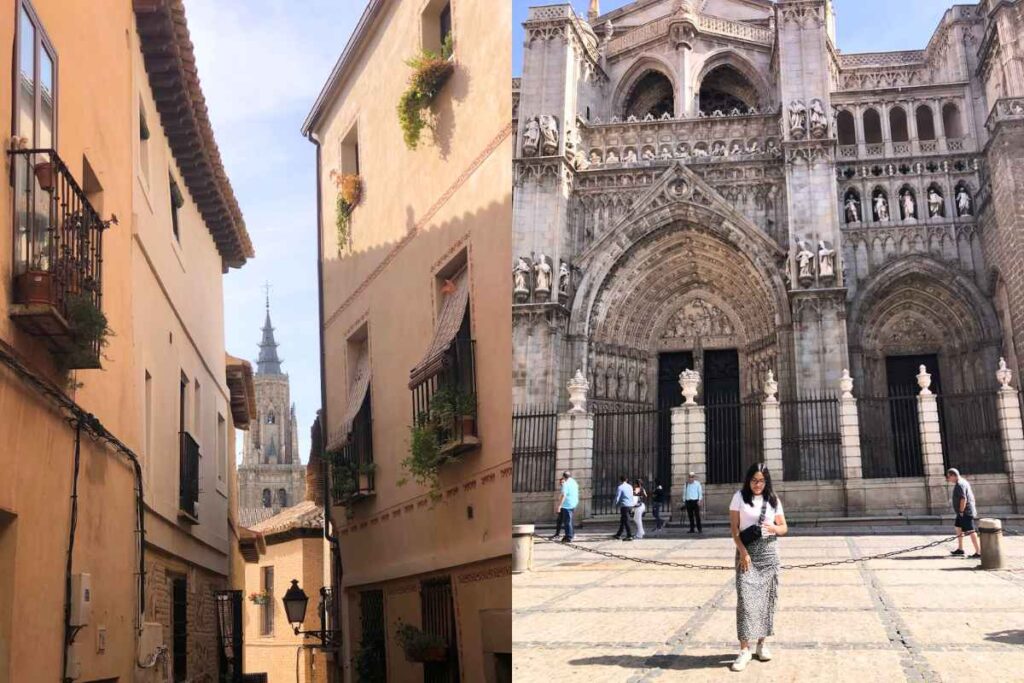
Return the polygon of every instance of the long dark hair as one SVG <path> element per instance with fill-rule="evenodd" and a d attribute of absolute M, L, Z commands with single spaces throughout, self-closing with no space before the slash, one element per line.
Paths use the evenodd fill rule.
<path fill-rule="evenodd" d="M 764 463 L 755 463 L 750 466 L 746 473 L 741 491 L 741 497 L 746 505 L 752 506 L 754 496 L 751 485 L 751 481 L 754 475 L 759 472 L 763 474 L 765 481 L 764 489 L 762 494 L 773 508 L 776 508 L 778 502 L 773 490 L 770 473 L 767 467 Z"/>

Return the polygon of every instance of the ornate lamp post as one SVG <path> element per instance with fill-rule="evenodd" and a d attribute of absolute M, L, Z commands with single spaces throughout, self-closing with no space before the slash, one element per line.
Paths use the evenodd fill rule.
<path fill-rule="evenodd" d="M 300 627 L 304 621 L 309 599 L 305 592 L 299 586 L 297 580 L 293 579 L 290 587 L 282 598 L 288 621 L 292 626 L 295 634 L 312 636 L 320 640 L 323 648 L 335 648 L 338 644 L 337 639 L 341 632 L 340 630 L 328 630 L 326 626 L 326 617 L 328 606 L 328 590 L 325 586 L 320 589 L 321 598 L 319 607 L 320 621 L 320 629 L 312 631 L 301 631 Z"/>

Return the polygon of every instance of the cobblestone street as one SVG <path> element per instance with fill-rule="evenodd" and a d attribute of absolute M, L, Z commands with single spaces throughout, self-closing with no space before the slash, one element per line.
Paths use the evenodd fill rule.
<path fill-rule="evenodd" d="M 780 599 L 772 645 L 774 659 L 766 664 L 754 660 L 742 674 L 727 670 L 736 653 L 734 572 L 669 568 L 607 558 L 540 541 L 534 545 L 534 570 L 514 577 L 514 676 L 519 681 L 579 680 L 587 683 L 662 680 L 711 681 L 1024 681 L 1024 571 L 980 571 L 977 560 L 950 557 L 951 543 L 893 558 L 820 568 L 783 570 L 781 574 Z M 948 528 L 903 526 L 895 528 L 796 529 L 779 544 L 783 565 L 861 557 L 928 543 L 952 535 Z M 734 549 L 724 530 L 716 529 L 699 538 L 675 528 L 630 544 L 609 539 L 610 532 L 591 528 L 575 537 L 579 544 L 642 559 L 731 566 Z M 1003 541 L 1009 567 L 1024 568 L 1024 536 L 1006 536 Z"/>

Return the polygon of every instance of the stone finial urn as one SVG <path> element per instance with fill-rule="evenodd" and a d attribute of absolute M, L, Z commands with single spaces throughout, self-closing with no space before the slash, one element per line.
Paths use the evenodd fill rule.
<path fill-rule="evenodd" d="M 847 399 L 853 399 L 852 391 L 854 384 L 854 380 L 850 375 L 848 369 L 844 369 L 839 382 L 840 389 L 842 393 L 840 398 Z"/>
<path fill-rule="evenodd" d="M 1011 390 L 1010 383 L 1012 376 L 1012 372 L 1008 367 L 1004 357 L 999 359 L 999 367 L 996 373 L 996 378 L 1000 385 L 1000 390 Z"/>
<path fill-rule="evenodd" d="M 679 381 L 684 400 L 684 405 L 692 405 L 696 403 L 695 398 L 698 391 L 698 387 L 700 383 L 700 374 L 693 370 L 685 370 L 680 374 Z"/>
<path fill-rule="evenodd" d="M 773 404 L 778 402 L 777 396 L 778 388 L 778 382 L 775 380 L 773 371 L 770 368 L 767 373 L 767 377 L 764 385 L 765 397 L 765 403 L 769 403 Z"/>
<path fill-rule="evenodd" d="M 569 411 L 570 414 L 582 414 L 587 412 L 586 407 L 587 396 L 590 386 L 581 369 L 578 369 L 573 378 L 568 382 L 567 386 L 571 407 Z"/>
<path fill-rule="evenodd" d="M 919 373 L 917 377 L 918 386 L 921 388 L 920 395 L 931 395 L 930 387 L 931 383 L 931 375 L 927 371 L 925 365 L 919 365 Z"/>

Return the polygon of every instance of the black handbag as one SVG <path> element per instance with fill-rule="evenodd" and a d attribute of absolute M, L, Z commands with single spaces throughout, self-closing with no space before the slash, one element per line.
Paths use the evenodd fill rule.
<path fill-rule="evenodd" d="M 767 498 L 764 498 L 762 507 L 758 523 L 740 531 L 740 539 L 745 547 L 749 547 L 749 545 L 763 536 L 762 527 L 766 514 L 767 502 Z"/>

